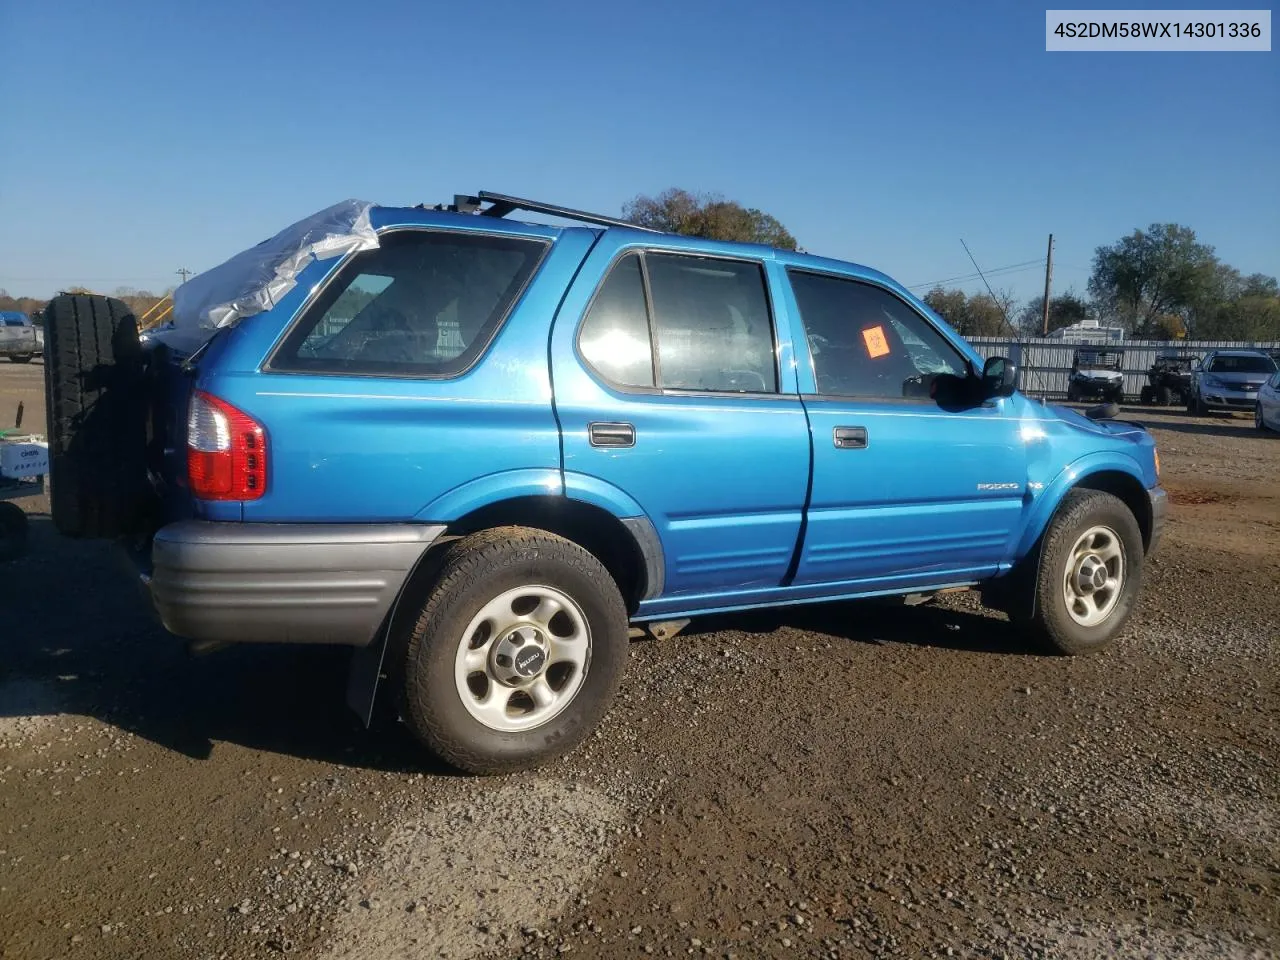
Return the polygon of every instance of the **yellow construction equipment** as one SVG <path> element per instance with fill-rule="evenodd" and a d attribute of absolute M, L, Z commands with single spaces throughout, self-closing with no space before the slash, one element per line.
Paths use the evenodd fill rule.
<path fill-rule="evenodd" d="M 172 313 L 173 303 L 171 295 L 165 295 L 143 314 L 138 320 L 138 328 L 140 332 L 156 327 Z M 164 304 L 164 310 L 158 309 Z"/>

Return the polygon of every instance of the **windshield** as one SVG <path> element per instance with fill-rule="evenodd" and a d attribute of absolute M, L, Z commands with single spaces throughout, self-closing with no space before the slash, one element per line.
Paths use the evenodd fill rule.
<path fill-rule="evenodd" d="M 1208 368 L 1209 372 L 1220 373 L 1270 373 L 1276 371 L 1276 364 L 1266 356 L 1258 355 L 1254 356 L 1220 356 L 1213 359 Z"/>

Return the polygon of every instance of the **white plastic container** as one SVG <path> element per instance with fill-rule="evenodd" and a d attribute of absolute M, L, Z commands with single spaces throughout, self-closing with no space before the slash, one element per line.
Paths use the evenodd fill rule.
<path fill-rule="evenodd" d="M 22 438 L 0 440 L 0 476 L 13 479 L 25 479 L 43 476 L 49 472 L 49 459 L 48 446 L 46 442 Z"/>

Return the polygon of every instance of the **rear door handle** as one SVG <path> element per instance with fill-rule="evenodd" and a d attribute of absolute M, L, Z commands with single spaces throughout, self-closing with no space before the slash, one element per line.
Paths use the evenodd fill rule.
<path fill-rule="evenodd" d="M 860 426 L 834 427 L 834 446 L 840 449 L 857 449 L 866 448 L 868 444 L 868 437 L 867 428 Z"/>
<path fill-rule="evenodd" d="M 628 423 L 612 422 L 595 422 L 589 424 L 588 429 L 589 441 L 592 446 L 618 448 L 635 446 L 636 434 L 634 426 Z"/>

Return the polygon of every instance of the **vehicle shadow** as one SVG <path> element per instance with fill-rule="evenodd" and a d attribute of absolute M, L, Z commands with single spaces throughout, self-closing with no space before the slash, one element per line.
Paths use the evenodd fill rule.
<path fill-rule="evenodd" d="M 349 649 L 279 645 L 237 645 L 198 657 L 158 625 L 124 556 L 108 543 L 71 541 L 57 535 L 47 515 L 30 514 L 29 550 L 23 558 L 0 565 L 0 601 L 4 627 L 0 637 L 0 724 L 20 725 L 24 719 L 46 715 L 88 716 L 195 759 L 208 759 L 218 741 L 351 767 L 445 775 L 455 772 L 433 761 L 401 725 L 381 715 L 369 731 L 345 704 Z"/>
<path fill-rule="evenodd" d="M 1022 633 L 1002 615 L 930 603 L 908 606 L 895 598 L 851 601 L 838 601 L 707 616 L 693 620 L 681 635 L 696 636 L 726 631 L 737 631 L 754 634 L 768 634 L 786 629 L 859 643 L 875 645 L 897 644 L 997 655 L 1032 655 L 1036 653 Z"/>

